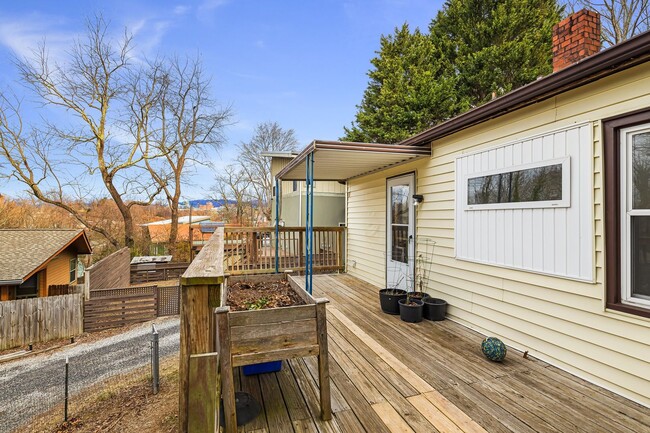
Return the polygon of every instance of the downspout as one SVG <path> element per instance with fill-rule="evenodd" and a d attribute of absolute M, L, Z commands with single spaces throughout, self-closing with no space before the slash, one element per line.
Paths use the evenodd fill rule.
<path fill-rule="evenodd" d="M 298 209 L 299 207 L 298 216 L 299 218 L 298 222 L 298 226 L 301 226 L 302 224 L 302 182 L 300 181 L 298 181 L 299 189 L 299 196 L 298 194 L 299 200 L 299 204 Z"/>

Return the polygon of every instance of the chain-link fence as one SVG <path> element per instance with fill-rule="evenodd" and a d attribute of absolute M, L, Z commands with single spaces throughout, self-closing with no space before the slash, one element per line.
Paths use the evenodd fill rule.
<path fill-rule="evenodd" d="M 65 382 L 66 356 L 68 359 L 69 417 L 74 417 L 75 411 L 90 396 L 101 399 L 108 398 L 131 381 L 147 376 L 150 383 L 152 375 L 152 326 L 144 324 L 123 333 L 100 339 L 94 342 L 80 344 L 46 355 L 32 356 L 0 365 L 0 433 L 16 431 L 21 432 L 52 431 L 53 427 L 64 421 Z M 175 318 L 157 321 L 160 358 L 178 353 L 179 348 L 179 321 Z"/>

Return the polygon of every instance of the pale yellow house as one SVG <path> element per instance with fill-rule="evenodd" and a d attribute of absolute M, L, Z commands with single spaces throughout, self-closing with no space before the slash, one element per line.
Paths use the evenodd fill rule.
<path fill-rule="evenodd" d="M 314 225 L 328 227 L 337 226 L 345 222 L 345 183 L 327 180 L 314 182 L 314 204 L 320 210 L 315 215 Z M 305 194 L 306 189 L 304 181 L 298 180 L 280 181 L 280 219 L 286 227 L 303 227 L 305 223 L 305 211 L 306 207 Z M 299 154 L 293 152 L 268 152 L 260 154 L 271 159 L 271 173 L 274 177 Z M 275 186 L 272 197 L 272 224 L 275 220 L 276 206 Z"/>
<path fill-rule="evenodd" d="M 598 43 L 598 36 L 553 51 L 563 69 L 395 145 L 340 143 L 315 141 L 277 175 L 284 180 L 304 178 L 306 154 L 314 153 L 314 179 L 346 180 L 347 273 L 380 287 L 402 285 L 410 289 L 408 276 L 417 273 L 416 264 L 430 242 L 436 242 L 430 262 L 419 265 L 431 267 L 425 291 L 449 302 L 448 318 L 483 333 L 503 339 L 507 344 L 649 407 L 650 401 L 650 33 L 646 33 L 576 62 L 574 57 L 586 44 Z M 586 20 L 573 16 L 559 25 L 579 27 Z"/>

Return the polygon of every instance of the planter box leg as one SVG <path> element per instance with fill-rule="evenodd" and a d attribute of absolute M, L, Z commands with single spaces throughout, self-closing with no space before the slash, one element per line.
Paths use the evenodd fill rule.
<path fill-rule="evenodd" d="M 225 422 L 224 433 L 237 433 L 237 425 L 235 395 L 235 389 L 230 346 L 229 320 L 228 315 L 229 307 L 220 307 L 216 309 L 218 334 L 219 358 L 220 356 L 222 397 L 224 405 L 224 418 Z"/>
<path fill-rule="evenodd" d="M 317 335 L 319 347 L 318 363 L 319 373 L 320 402 L 321 408 L 321 420 L 330 420 L 332 417 L 331 406 L 330 383 L 328 349 L 326 313 L 326 299 L 317 299 L 316 303 Z"/>

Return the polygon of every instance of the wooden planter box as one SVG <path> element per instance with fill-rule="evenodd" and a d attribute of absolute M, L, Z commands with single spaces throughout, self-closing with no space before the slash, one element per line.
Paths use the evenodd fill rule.
<path fill-rule="evenodd" d="M 246 311 L 231 311 L 227 305 L 216 309 L 217 340 L 217 349 L 220 355 L 220 364 L 226 433 L 237 432 L 236 419 L 233 368 L 240 366 L 270 361 L 275 361 L 314 355 L 318 356 L 321 412 L 321 418 L 325 420 L 331 419 L 331 408 L 327 340 L 326 310 L 327 298 L 314 298 L 302 289 L 292 284 L 294 291 L 305 301 L 305 305 Z M 226 304 L 228 289 L 226 284 L 222 291 L 221 306 Z M 261 277 L 250 276 L 242 279 L 251 280 Z M 262 279 L 268 281 L 270 276 L 266 275 Z"/>

